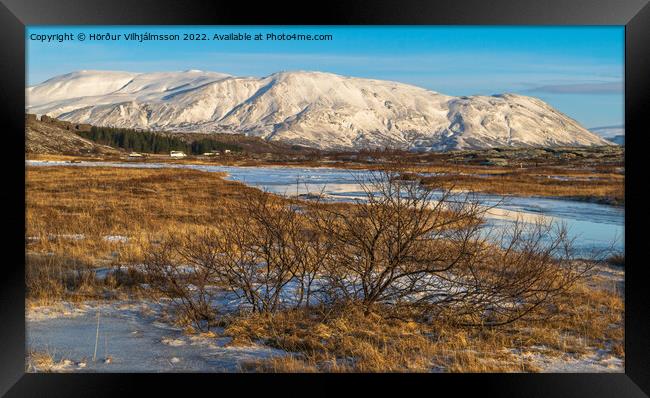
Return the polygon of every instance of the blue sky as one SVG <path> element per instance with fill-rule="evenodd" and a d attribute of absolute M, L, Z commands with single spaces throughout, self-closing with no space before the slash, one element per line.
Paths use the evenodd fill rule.
<path fill-rule="evenodd" d="M 310 27 L 260 27 L 230 26 L 226 27 L 98 26 L 58 27 L 49 26 L 27 28 L 27 85 L 36 84 L 56 75 L 84 69 L 119 70 L 138 72 L 198 69 L 222 72 L 240 76 L 263 76 L 282 70 L 316 70 L 360 77 L 393 80 L 416 85 L 450 95 L 493 94 L 511 92 L 539 97 L 589 128 L 624 125 L 624 30 L 622 26 L 600 27 L 412 27 L 403 26 L 381 27 L 338 27 L 332 26 Z M 73 34 L 149 32 L 158 34 L 169 33 L 205 33 L 209 35 L 229 33 L 265 33 L 332 34 L 332 41 L 151 41 L 142 43 L 130 41 L 90 41 L 42 42 L 30 40 L 30 34 L 67 33 Z"/>

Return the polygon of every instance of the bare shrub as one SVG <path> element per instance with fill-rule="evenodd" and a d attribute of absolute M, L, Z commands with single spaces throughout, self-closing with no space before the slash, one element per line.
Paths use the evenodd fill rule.
<path fill-rule="evenodd" d="M 211 254 L 206 247 L 194 241 L 190 235 L 180 236 L 170 235 L 159 243 L 150 242 L 148 247 L 144 250 L 146 254 L 143 263 L 147 277 L 147 281 L 154 290 L 173 300 L 180 308 L 184 317 L 194 326 L 200 330 L 209 329 L 210 323 L 214 318 L 214 309 L 211 304 L 213 295 L 209 285 L 214 282 L 213 270 L 209 267 Z"/>
<path fill-rule="evenodd" d="M 246 301 L 254 312 L 274 312 L 281 308 L 307 306 L 311 305 L 315 281 L 320 275 L 320 271 L 332 248 L 332 244 L 310 226 L 303 214 L 305 210 L 298 204 L 286 201 L 276 196 L 257 191 L 230 209 L 228 218 L 220 227 L 218 234 L 205 243 L 214 248 L 220 254 L 214 258 L 213 266 L 221 284 Z"/>
<path fill-rule="evenodd" d="M 224 284 L 232 289 L 236 294 L 241 295 L 254 311 L 265 312 L 272 312 L 278 309 L 282 301 L 289 295 L 294 300 L 297 288 L 302 298 L 305 294 L 309 295 L 308 286 L 302 285 L 296 287 L 294 278 L 300 273 L 310 274 L 307 262 L 307 235 L 298 210 L 295 205 L 287 204 L 277 197 L 259 192 L 251 195 L 240 203 L 238 207 L 232 209 L 229 219 L 221 228 L 221 238 L 214 241 L 215 246 L 221 255 L 215 260 L 215 268 Z"/>
<path fill-rule="evenodd" d="M 193 314 L 192 318 L 203 319 L 209 313 L 211 292 L 217 287 L 228 290 L 235 295 L 254 312 L 274 312 L 281 308 L 307 306 L 312 302 L 313 286 L 322 264 L 328 257 L 329 244 L 308 227 L 298 205 L 289 203 L 278 197 L 257 191 L 230 208 L 218 227 L 185 234 L 171 235 L 154 250 L 149 249 L 144 263 L 152 278 L 154 288 L 170 297 L 178 299 L 183 307 Z M 172 264 L 180 262 L 192 266 L 190 275 Z M 191 292 L 187 287 L 190 279 L 195 286 Z"/>
<path fill-rule="evenodd" d="M 394 309 L 407 309 L 408 313 L 418 312 L 428 317 L 441 316 L 469 325 L 496 325 L 510 322 L 530 314 L 534 309 L 565 291 L 586 271 L 590 263 L 570 261 L 571 243 L 567 238 L 565 229 L 540 222 L 531 225 L 517 220 L 498 237 L 486 230 L 484 225 L 487 208 L 469 194 L 455 194 L 449 189 L 435 190 L 412 181 L 401 180 L 392 172 L 372 175 L 369 183 L 362 183 L 366 198 L 350 209 L 323 207 L 312 214 L 312 221 L 323 234 L 335 242 L 323 275 L 329 294 L 340 300 L 358 303 L 369 312 L 378 304 L 389 305 Z"/>
<path fill-rule="evenodd" d="M 464 325 L 502 325 L 524 317 L 532 317 L 539 306 L 553 307 L 552 300 L 567 290 L 588 270 L 590 262 L 571 260 L 571 243 L 564 228 L 541 222 L 527 224 L 518 219 L 496 233 L 485 226 L 485 214 L 489 209 L 472 195 L 422 186 L 417 182 L 399 179 L 396 172 L 373 173 L 370 181 L 361 183 L 365 194 L 363 199 L 352 205 L 333 205 L 321 202 L 299 203 L 261 192 L 252 192 L 228 210 L 220 225 L 214 228 L 169 238 L 147 256 L 145 263 L 157 289 L 179 300 L 194 321 L 211 319 L 211 287 L 225 288 L 239 297 L 253 312 L 272 313 L 285 309 L 312 305 L 359 305 L 367 315 L 379 309 L 390 316 L 418 317 L 422 319 L 442 318 Z M 191 273 L 173 264 L 178 262 L 191 266 Z"/>
<path fill-rule="evenodd" d="M 615 253 L 611 255 L 605 260 L 610 264 L 621 268 L 625 268 L 625 257 L 624 253 Z"/>
<path fill-rule="evenodd" d="M 377 303 L 393 303 L 401 301 L 417 291 L 427 275 L 448 271 L 472 253 L 470 246 L 480 227 L 482 208 L 466 195 L 453 202 L 451 190 L 442 191 L 437 198 L 434 190 L 423 187 L 416 182 L 399 180 L 395 173 L 372 174 L 370 183 L 361 183 L 365 197 L 350 208 L 323 207 L 313 211 L 311 220 L 323 235 L 334 241 L 334 247 L 327 266 L 326 278 L 331 294 L 345 301 L 357 301 L 370 308 Z"/>
<path fill-rule="evenodd" d="M 503 325 L 524 318 L 535 320 L 544 319 L 558 311 L 547 311 L 555 307 L 555 300 L 568 291 L 593 266 L 593 262 L 574 260 L 572 256 L 572 242 L 568 239 L 565 227 L 539 221 L 532 223 L 515 220 L 497 234 L 487 233 L 473 242 L 471 255 L 446 272 L 436 275 L 436 283 L 422 291 L 416 303 L 430 315 L 443 316 L 463 325 L 474 326 L 492 326 Z"/>

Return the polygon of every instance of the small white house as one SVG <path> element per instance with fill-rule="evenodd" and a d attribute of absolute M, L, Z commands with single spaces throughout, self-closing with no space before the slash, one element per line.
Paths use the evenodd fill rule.
<path fill-rule="evenodd" d="M 224 153 L 229 153 L 232 151 L 228 149 L 226 149 L 225 148 Z"/>
<path fill-rule="evenodd" d="M 170 157 L 177 158 L 183 158 L 187 156 L 183 151 L 171 151 L 170 153 Z"/>

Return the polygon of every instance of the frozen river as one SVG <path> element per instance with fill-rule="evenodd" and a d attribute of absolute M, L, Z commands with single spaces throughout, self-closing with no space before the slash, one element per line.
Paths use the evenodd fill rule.
<path fill-rule="evenodd" d="M 497 206 L 488 213 L 489 222 L 495 225 L 506 223 L 517 217 L 527 220 L 535 219 L 541 216 L 547 220 L 566 225 L 578 251 L 599 250 L 613 246 L 617 251 L 622 251 L 624 246 L 624 211 L 622 207 L 560 199 L 548 198 L 509 196 L 505 198 L 496 195 L 480 194 L 475 197 L 487 206 Z M 70 163 L 59 161 L 28 161 L 25 165 L 32 166 L 119 167 L 124 168 L 172 168 L 191 169 L 209 172 L 223 172 L 228 174 L 227 178 L 274 193 L 288 195 L 323 192 L 331 200 L 351 201 L 365 197 L 359 181 L 367 180 L 369 176 L 368 171 L 331 168 L 272 167 L 248 167 L 158 163 L 122 162 L 92 162 Z"/>

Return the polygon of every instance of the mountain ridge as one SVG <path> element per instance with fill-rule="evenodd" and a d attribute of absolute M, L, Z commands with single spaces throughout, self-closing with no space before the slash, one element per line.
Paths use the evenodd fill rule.
<path fill-rule="evenodd" d="M 450 96 L 412 85 L 397 82 L 344 76 L 325 72 L 303 71 L 282 71 L 263 77 L 239 77 L 221 73 L 190 70 L 189 71 L 141 73 L 107 71 L 80 71 L 58 76 L 26 89 L 27 112 L 44 114 L 76 123 L 185 132 L 203 132 L 238 133 L 323 149 L 356 149 L 389 147 L 419 151 L 461 149 L 476 149 L 500 146 L 520 147 L 533 146 L 590 146 L 611 144 L 537 98 L 509 93 L 486 96 Z"/>

